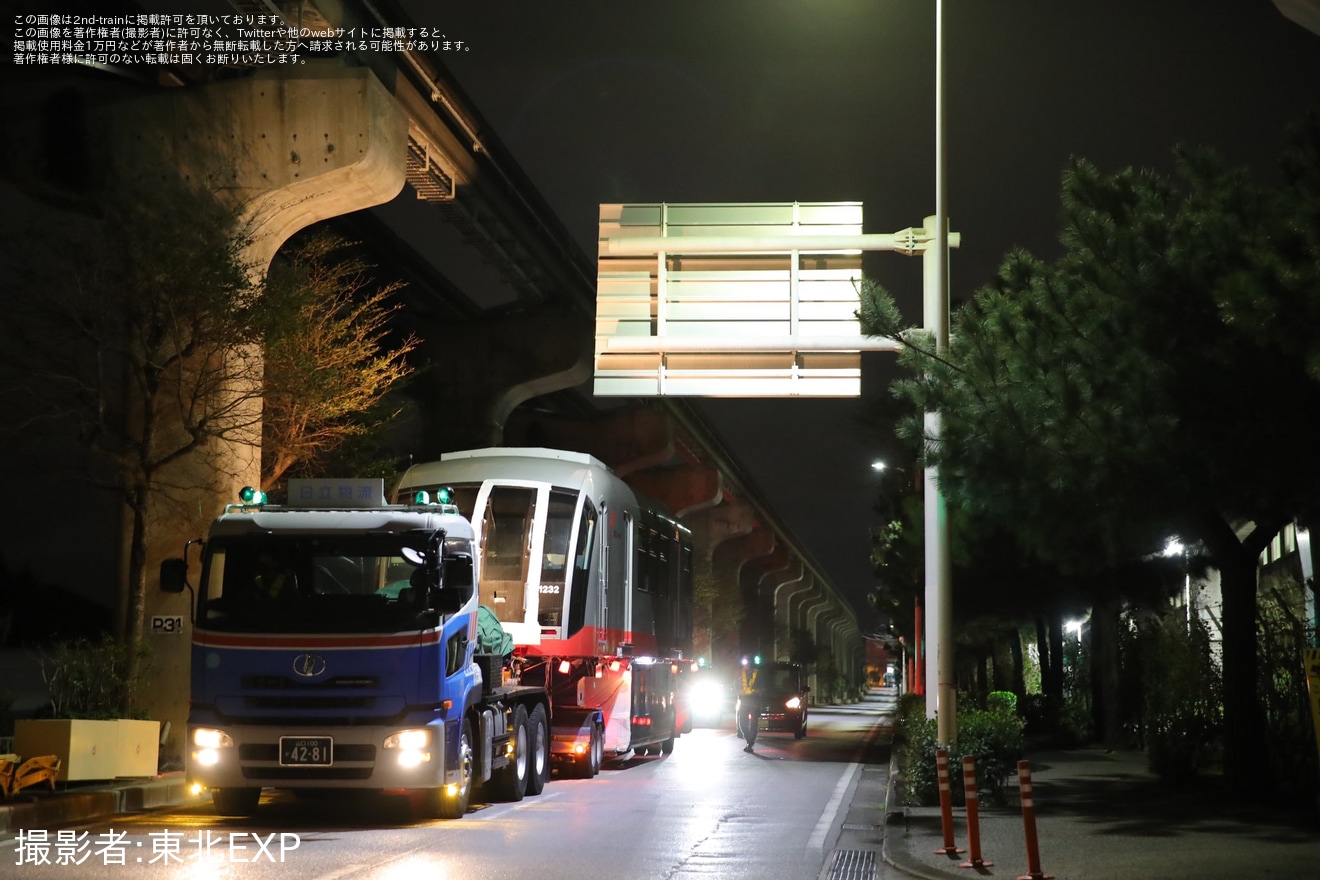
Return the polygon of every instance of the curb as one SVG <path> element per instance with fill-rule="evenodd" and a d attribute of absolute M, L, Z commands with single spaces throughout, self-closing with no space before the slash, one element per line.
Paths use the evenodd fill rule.
<path fill-rule="evenodd" d="M 895 790 L 900 774 L 895 757 L 891 756 L 888 784 L 886 794 L 881 856 L 885 864 L 906 875 L 924 880 L 944 880 L 965 876 L 943 871 L 929 866 L 912 857 L 908 851 L 907 842 L 903 841 L 898 851 L 891 850 L 890 841 L 891 828 L 906 831 L 906 813 L 902 808 L 890 809 L 890 804 L 894 803 Z"/>
<path fill-rule="evenodd" d="M 186 781 L 181 777 L 102 789 L 93 789 L 81 792 L 56 792 L 53 796 L 33 795 L 24 800 L 0 805 L 0 837 L 12 836 L 20 830 L 48 828 L 55 825 L 78 823 L 120 814 L 139 812 L 187 803 L 190 799 Z"/>

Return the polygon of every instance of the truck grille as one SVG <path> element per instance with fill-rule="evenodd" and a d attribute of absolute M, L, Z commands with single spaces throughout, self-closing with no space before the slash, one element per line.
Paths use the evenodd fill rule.
<path fill-rule="evenodd" d="M 243 766 L 242 772 L 245 779 L 256 780 L 316 780 L 320 781 L 335 780 L 351 781 L 369 779 L 373 771 L 371 767 L 358 768 L 324 767 L 301 768 L 297 767 L 251 767 Z"/>
<path fill-rule="evenodd" d="M 247 708 L 261 710 L 340 710 L 362 710 L 371 709 L 376 706 L 376 696 L 354 696 L 350 697 L 325 695 L 281 695 L 279 696 L 248 696 L 244 698 L 244 703 Z"/>

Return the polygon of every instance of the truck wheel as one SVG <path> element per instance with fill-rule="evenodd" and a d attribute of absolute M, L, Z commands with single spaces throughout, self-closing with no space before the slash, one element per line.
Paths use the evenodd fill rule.
<path fill-rule="evenodd" d="M 469 721 L 465 719 L 462 724 L 458 753 L 459 780 L 457 793 L 451 796 L 447 794 L 445 786 L 430 790 L 427 795 L 431 802 L 431 813 L 437 818 L 450 820 L 461 818 L 467 811 L 470 803 L 473 781 L 473 755 L 471 725 Z"/>
<path fill-rule="evenodd" d="M 592 724 L 587 752 L 573 763 L 573 774 L 574 778 L 589 779 L 595 777 L 600 771 L 603 755 L 603 741 L 599 730 Z"/>
<path fill-rule="evenodd" d="M 668 755 L 672 753 L 674 746 L 675 740 L 680 734 L 678 730 L 677 719 L 676 714 L 671 711 L 669 716 L 671 736 L 664 740 L 658 748 L 657 753 L 663 755 Z"/>
<path fill-rule="evenodd" d="M 513 747 L 513 752 L 509 757 L 508 764 L 490 777 L 497 799 L 512 802 L 521 801 L 526 793 L 528 772 L 529 773 L 527 715 L 524 706 L 516 706 L 513 712 L 512 727 L 508 734 Z"/>
<path fill-rule="evenodd" d="M 216 814 L 226 816 L 249 817 L 255 814 L 260 799 L 261 789 L 257 787 L 240 787 L 236 788 L 213 789 L 211 793 Z"/>
<path fill-rule="evenodd" d="M 598 728 L 593 727 L 590 752 L 588 777 L 594 777 L 599 774 L 602 768 L 604 760 L 603 741 L 603 732 Z"/>
<path fill-rule="evenodd" d="M 528 717 L 529 763 L 526 794 L 533 796 L 540 794 L 549 780 L 551 772 L 550 743 L 548 720 L 544 705 L 538 703 Z"/>

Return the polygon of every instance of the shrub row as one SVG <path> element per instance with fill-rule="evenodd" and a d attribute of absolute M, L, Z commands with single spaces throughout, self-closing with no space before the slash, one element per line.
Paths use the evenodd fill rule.
<path fill-rule="evenodd" d="M 961 772 L 961 757 L 971 755 L 975 760 L 978 790 L 982 799 L 992 803 L 1004 803 L 1009 782 L 1024 751 L 1024 724 L 1016 714 L 1016 699 L 1012 693 L 996 692 L 987 701 L 987 709 L 959 708 L 956 746 L 950 750 L 951 779 L 958 780 Z M 925 717 L 924 696 L 907 694 L 901 698 L 894 741 L 901 777 L 899 793 L 905 805 L 932 805 L 938 802 L 938 780 L 935 753 L 939 747 L 937 721 Z M 962 785 L 955 783 L 952 788 L 956 802 L 962 799 Z"/>

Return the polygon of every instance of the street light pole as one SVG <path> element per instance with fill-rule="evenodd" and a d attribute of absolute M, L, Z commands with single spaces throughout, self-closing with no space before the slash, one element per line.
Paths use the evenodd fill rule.
<path fill-rule="evenodd" d="M 956 692 L 953 641 L 949 534 L 944 498 L 939 490 L 936 467 L 926 466 L 924 487 L 926 641 L 927 647 L 926 678 L 926 715 L 937 717 L 937 735 L 939 743 L 950 744 L 956 740 Z M 935 204 L 934 229 L 934 246 L 924 251 L 924 326 L 933 335 L 937 353 L 946 354 L 949 342 L 949 227 L 947 211 L 947 181 L 944 56 L 943 47 L 943 0 L 936 0 L 935 51 Z M 940 413 L 927 413 L 923 422 L 928 444 L 938 444 L 941 432 Z M 931 647 L 935 653 L 933 664 L 929 655 Z"/>

